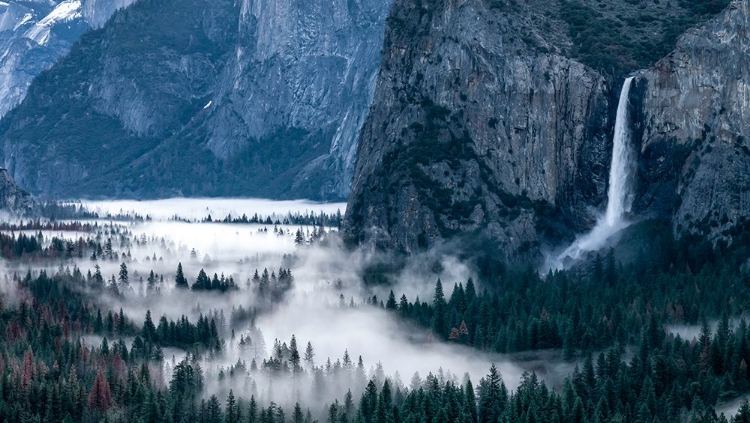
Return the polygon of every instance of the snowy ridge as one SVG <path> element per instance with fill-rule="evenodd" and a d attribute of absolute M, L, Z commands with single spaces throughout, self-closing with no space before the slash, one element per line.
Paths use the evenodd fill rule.
<path fill-rule="evenodd" d="M 64 23 L 81 18 L 81 7 L 82 5 L 80 0 L 68 0 L 59 4 L 46 16 L 26 32 L 24 36 L 40 45 L 46 45 L 49 40 L 51 27 L 59 23 Z"/>
<path fill-rule="evenodd" d="M 26 13 L 13 28 L 14 31 L 18 30 L 21 27 L 33 19 L 33 15 L 30 13 Z"/>
<path fill-rule="evenodd" d="M 87 29 L 101 27 L 115 11 L 130 5 L 135 0 L 0 0 L 0 118 L 23 100 L 29 85 L 35 76 L 52 66 L 58 58 L 66 54 L 71 46 Z"/>

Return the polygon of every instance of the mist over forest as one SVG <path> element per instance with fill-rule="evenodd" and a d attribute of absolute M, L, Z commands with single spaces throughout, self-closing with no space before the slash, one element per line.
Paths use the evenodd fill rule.
<path fill-rule="evenodd" d="M 5 276 L 0 288 L 6 348 L 2 351 L 3 394 L 15 398 L 46 394 L 23 412 L 71 421 L 136 418 L 145 421 L 393 421 L 433 413 L 432 421 L 495 421 L 520 406 L 527 413 L 548 401 L 540 410 L 566 418 L 585 411 L 584 402 L 597 398 L 597 390 L 623 378 L 637 391 L 657 397 L 691 380 L 692 371 L 704 375 L 709 390 L 693 392 L 710 414 L 714 403 L 731 416 L 742 407 L 743 371 L 749 333 L 742 311 L 731 312 L 721 305 L 744 302 L 745 292 L 725 289 L 722 284 L 735 284 L 730 270 L 673 243 L 665 232 L 646 261 L 621 261 L 615 248 L 593 256 L 591 264 L 553 272 L 527 267 L 514 268 L 471 261 L 447 244 L 416 255 L 393 272 L 382 253 L 345 247 L 337 226 L 346 205 L 242 200 L 185 199 L 150 202 L 90 202 L 66 204 L 64 218 L 15 220 L 2 224 L 0 242 Z M 671 411 L 654 406 L 654 413 L 695 415 L 697 408 L 674 407 Z M 716 289 L 703 291 L 690 287 L 715 274 Z M 661 363 L 681 375 L 676 378 L 647 363 Z M 638 224 L 628 240 L 654 231 Z M 637 371 L 646 373 L 643 385 L 629 378 Z M 418 405 L 422 401 L 450 401 L 439 407 Z M 695 274 L 676 271 L 674 267 L 699 268 Z M 633 391 L 624 389 L 612 395 L 630 395 Z M 503 288 L 486 283 L 495 279 Z"/>
<path fill-rule="evenodd" d="M 147 202 L 88 202 L 72 204 L 75 214 L 96 214 L 98 218 L 16 221 L 8 223 L 2 234 L 6 243 L 4 266 L 8 275 L 3 285 L 4 311 L 33 306 L 34 288 L 53 280 L 66 295 L 65 301 L 84 301 L 76 334 L 64 339 L 97 357 L 101 367 L 110 360 L 134 365 L 123 356 L 148 365 L 153 386 L 172 386 L 184 367 L 200 369 L 201 389 L 191 393 L 203 401 L 226 397 L 231 391 L 238 401 L 268 404 L 291 411 L 301 403 L 318 419 L 329 413 L 329 404 L 362 396 L 371 380 L 379 387 L 388 380 L 393 390 L 417 390 L 430 381 L 459 385 L 480 379 L 494 362 L 513 390 L 526 370 L 534 368 L 558 386 L 572 366 L 559 360 L 524 359 L 520 364 L 513 357 L 445 341 L 423 326 L 400 318 L 383 305 L 394 293 L 388 286 L 366 286 L 361 278 L 365 267 L 375 259 L 365 252 L 346 250 L 330 222 L 340 219 L 345 204 L 194 199 Z M 439 278 L 464 284 L 474 273 L 451 255 L 429 255 L 405 268 L 394 287 L 418 302 L 420 297 L 431 302 Z M 184 336 L 183 330 L 197 324 L 196 334 Z M 110 392 L 117 378 L 115 369 L 108 380 Z"/>

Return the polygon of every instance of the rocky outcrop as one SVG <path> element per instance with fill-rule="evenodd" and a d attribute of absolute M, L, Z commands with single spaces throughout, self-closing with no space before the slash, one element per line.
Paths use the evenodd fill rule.
<path fill-rule="evenodd" d="M 56 197 L 104 196 L 113 197 L 154 197 L 182 195 L 344 198 L 348 192 L 353 168 L 356 139 L 372 97 L 388 1 L 374 0 L 319 0 L 308 2 L 264 0 L 169 0 L 139 2 L 120 12 L 100 30 L 86 34 L 68 56 L 34 82 L 26 101 L 0 122 L 5 163 L 17 180 L 35 193 Z"/>
<path fill-rule="evenodd" d="M 297 193 L 318 198 L 346 198 L 353 173 L 357 135 L 363 123 L 373 96 L 376 75 L 379 67 L 384 25 L 390 1 L 384 0 L 319 0 L 304 2 L 269 0 L 244 0 L 240 11 L 238 40 L 235 53 L 222 76 L 210 107 L 210 115 L 206 124 L 208 128 L 207 147 L 218 157 L 226 158 L 246 148 L 248 139 L 273 141 L 274 135 L 292 128 L 304 130 L 306 139 L 301 141 L 319 154 L 308 158 L 288 189 Z"/>
<path fill-rule="evenodd" d="M 447 0 L 427 3 L 400 1 L 393 6 L 386 33 L 383 61 L 373 105 L 361 133 L 356 169 L 343 232 L 350 242 L 411 253 L 460 234 L 486 238 L 510 259 L 538 251 L 540 241 L 567 235 L 592 224 L 593 211 L 606 197 L 606 179 L 611 147 L 610 90 L 605 78 L 590 68 L 563 56 L 555 23 L 529 9 L 511 13 L 494 6 L 494 2 Z"/>
<path fill-rule="evenodd" d="M 22 101 L 33 78 L 53 65 L 56 60 L 68 53 L 72 45 L 87 30 L 100 27 L 117 10 L 130 4 L 135 0 L 70 0 L 30 1 L 11 0 L 0 2 L 0 118 Z"/>
<path fill-rule="evenodd" d="M 678 236 L 687 233 L 708 235 L 715 239 L 731 237 L 732 228 L 750 218 L 750 84 L 750 1 L 736 0 L 720 15 L 706 24 L 690 30 L 681 37 L 674 51 L 636 79 L 637 89 L 632 99 L 637 112 L 634 116 L 640 152 L 636 212 L 638 216 L 672 215 L 673 229 Z"/>
<path fill-rule="evenodd" d="M 35 205 L 30 195 L 25 191 L 18 187 L 18 186 L 10 175 L 7 169 L 0 168 L 0 211 L 4 212 L 8 212 L 15 215 L 24 215 L 30 212 L 34 209 Z"/>
<path fill-rule="evenodd" d="M 138 0 L 81 0 L 81 6 L 80 13 L 83 18 L 90 27 L 95 29 L 100 28 L 107 22 L 116 11 L 127 7 Z"/>

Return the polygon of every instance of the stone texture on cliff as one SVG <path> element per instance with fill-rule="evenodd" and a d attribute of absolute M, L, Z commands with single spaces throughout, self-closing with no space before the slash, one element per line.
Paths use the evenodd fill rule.
<path fill-rule="evenodd" d="M 6 169 L 0 168 L 0 211 L 7 212 L 17 215 L 23 215 L 32 211 L 34 207 L 34 203 L 29 193 L 19 188 Z"/>
<path fill-rule="evenodd" d="M 542 238 L 566 235 L 565 231 L 588 227 L 592 222 L 592 207 L 599 206 L 606 197 L 606 181 L 611 143 L 608 135 L 610 102 L 607 82 L 595 71 L 558 53 L 555 25 L 546 23 L 546 16 L 527 11 L 517 14 L 501 12 L 484 1 L 443 0 L 429 3 L 398 1 L 391 11 L 386 32 L 383 61 L 372 108 L 361 133 L 356 169 L 343 232 L 350 242 L 411 253 L 460 233 L 485 236 L 509 257 L 535 249 Z M 517 28 L 529 31 L 522 40 Z"/>
<path fill-rule="evenodd" d="M 220 80 L 213 102 L 216 106 L 208 120 L 209 131 L 207 147 L 219 157 L 227 157 L 245 147 L 248 139 L 265 140 L 284 129 L 299 128 L 320 139 L 310 145 L 311 149 L 323 151 L 304 163 L 289 189 L 317 197 L 346 198 L 353 172 L 357 135 L 365 119 L 373 94 L 379 64 L 384 24 L 390 2 L 386 0 L 319 0 L 303 2 L 270 0 L 243 0 L 240 12 L 238 41 L 235 53 Z"/>
<path fill-rule="evenodd" d="M 690 30 L 681 37 L 675 50 L 651 69 L 639 76 L 633 99 L 636 112 L 634 116 L 640 153 L 636 214 L 644 217 L 672 214 L 675 234 L 693 233 L 709 235 L 713 238 L 729 235 L 730 228 L 750 217 L 750 104 L 750 1 L 736 0 L 721 14 L 704 25 Z"/>

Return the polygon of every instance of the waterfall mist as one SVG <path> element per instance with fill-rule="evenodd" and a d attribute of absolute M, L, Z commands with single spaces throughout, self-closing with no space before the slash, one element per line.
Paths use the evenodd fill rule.
<path fill-rule="evenodd" d="M 598 220 L 594 228 L 589 232 L 577 238 L 573 243 L 557 256 L 549 256 L 543 271 L 562 269 L 566 263 L 579 259 L 584 253 L 601 249 L 614 234 L 627 227 L 630 222 L 625 218 L 631 210 L 633 200 L 632 179 L 634 162 L 631 141 L 630 119 L 628 103 L 633 77 L 628 77 L 624 82 L 620 95 L 616 117 L 613 145 L 612 161 L 610 171 L 607 208 L 604 214 Z"/>

